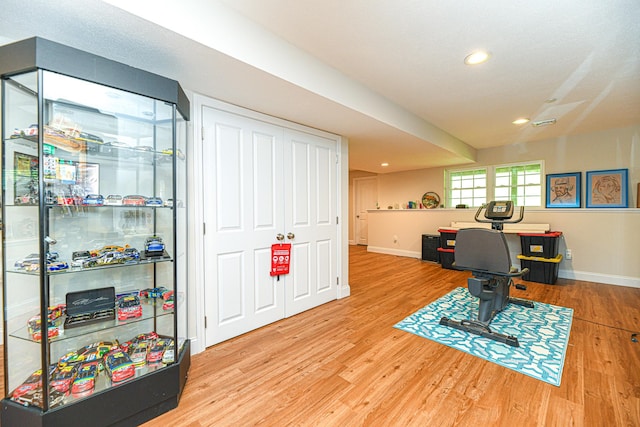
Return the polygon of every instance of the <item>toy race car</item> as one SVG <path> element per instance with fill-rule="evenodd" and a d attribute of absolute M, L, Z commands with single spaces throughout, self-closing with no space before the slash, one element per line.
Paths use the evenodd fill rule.
<path fill-rule="evenodd" d="M 160 286 L 162 287 L 150 288 L 144 289 L 140 291 L 140 297 L 143 298 L 152 298 L 154 299 L 159 298 L 163 298 L 165 294 L 166 294 L 173 291 L 169 291 L 167 288 Z"/>
<path fill-rule="evenodd" d="M 11 398 L 16 402 L 25 406 L 33 406 L 42 408 L 43 404 L 43 393 L 41 388 L 31 390 L 15 399 Z M 61 405 L 66 394 L 55 389 L 51 389 L 49 395 L 49 408 L 52 409 L 57 407 Z"/>
<path fill-rule="evenodd" d="M 138 367 L 146 365 L 147 355 L 151 346 L 151 341 L 142 340 L 133 345 L 129 350 L 130 358 L 134 365 Z"/>
<path fill-rule="evenodd" d="M 153 331 L 145 334 L 139 334 L 132 339 L 121 344 L 121 347 L 125 352 L 130 353 L 130 351 L 138 342 L 145 341 L 155 341 L 159 337 L 157 333 Z"/>
<path fill-rule="evenodd" d="M 122 205 L 131 206 L 145 206 L 146 204 L 146 199 L 144 196 L 136 195 L 128 195 L 124 197 L 122 201 Z"/>
<path fill-rule="evenodd" d="M 123 204 L 123 197 L 120 195 L 109 195 L 105 198 L 104 203 L 104 205 L 118 206 Z"/>
<path fill-rule="evenodd" d="M 95 381 L 98 374 L 98 361 L 94 361 L 92 362 L 82 363 L 77 369 L 77 375 L 72 383 L 71 390 L 72 394 L 77 395 L 77 394 L 82 395 L 92 393 L 95 386 Z"/>
<path fill-rule="evenodd" d="M 75 365 L 87 362 L 100 361 L 105 354 L 111 351 L 118 349 L 119 345 L 118 341 L 105 341 L 91 344 L 83 347 L 78 350 L 66 354 L 61 357 L 58 362 L 58 368 L 70 365 Z"/>
<path fill-rule="evenodd" d="M 161 198 L 159 197 L 150 197 L 148 198 L 147 198 L 145 203 L 147 207 L 148 206 L 163 206 L 163 202 Z"/>
<path fill-rule="evenodd" d="M 36 370 L 19 386 L 12 392 L 11 397 L 12 400 L 16 400 L 20 397 L 26 394 L 27 392 L 35 390 L 42 387 L 42 370 Z"/>
<path fill-rule="evenodd" d="M 52 374 L 50 381 L 50 386 L 56 390 L 62 393 L 69 394 L 71 386 L 76 376 L 77 371 L 75 366 L 65 366 L 61 368 L 57 367 Z"/>
<path fill-rule="evenodd" d="M 90 252 L 85 250 L 80 250 L 82 251 L 74 251 L 72 254 L 72 259 L 71 266 L 74 267 L 83 267 L 85 261 L 89 260 L 92 257 Z"/>
<path fill-rule="evenodd" d="M 103 365 L 112 382 L 118 382 L 123 381 L 132 377 L 135 375 L 135 366 L 128 354 L 119 349 L 105 355 Z"/>
<path fill-rule="evenodd" d="M 151 364 L 161 362 L 165 351 L 173 342 L 173 340 L 165 338 L 157 340 L 151 347 L 147 355 L 147 363 Z"/>
<path fill-rule="evenodd" d="M 149 257 L 157 256 L 161 256 L 164 254 L 165 246 L 161 237 L 157 236 L 151 236 L 146 239 L 145 244 L 145 255 Z"/>
<path fill-rule="evenodd" d="M 132 318 L 137 318 L 142 316 L 142 308 L 139 297 L 134 295 L 125 295 L 118 298 L 116 303 L 117 309 L 117 316 L 118 320 L 123 321 Z"/>
<path fill-rule="evenodd" d="M 86 206 L 103 206 L 104 204 L 104 198 L 102 195 L 96 194 L 90 194 L 86 196 L 85 196 L 83 200 L 82 204 Z"/>

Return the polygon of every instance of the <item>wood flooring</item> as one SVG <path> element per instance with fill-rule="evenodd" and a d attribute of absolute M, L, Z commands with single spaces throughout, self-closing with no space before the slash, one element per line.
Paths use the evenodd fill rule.
<path fill-rule="evenodd" d="M 330 303 L 212 347 L 193 357 L 189 377 L 178 408 L 147 423 L 146 427 L 185 426 L 629 426 L 640 426 L 640 343 L 631 341 L 632 333 L 640 331 L 640 289 L 561 279 L 554 285 L 527 282 L 528 291 L 513 291 L 512 295 L 575 309 L 561 387 L 556 387 L 437 343 L 393 328 L 394 324 L 456 287 L 465 286 L 468 273 L 444 269 L 438 265 L 409 258 L 370 253 L 363 246 L 350 246 L 350 297 Z"/>
<path fill-rule="evenodd" d="M 574 316 L 561 385 L 556 387 L 426 339 L 393 328 L 394 324 L 453 289 L 466 286 L 467 273 L 444 269 L 438 265 L 404 257 L 368 253 L 365 247 L 351 246 L 350 251 L 350 297 L 332 302 L 212 347 L 193 357 L 188 380 L 178 408 L 146 423 L 145 427 L 259 426 L 640 426 L 640 343 L 631 341 L 632 333 L 640 332 L 640 289 L 560 279 L 555 286 L 528 282 L 528 291 L 512 291 L 513 296 L 574 308 Z"/>

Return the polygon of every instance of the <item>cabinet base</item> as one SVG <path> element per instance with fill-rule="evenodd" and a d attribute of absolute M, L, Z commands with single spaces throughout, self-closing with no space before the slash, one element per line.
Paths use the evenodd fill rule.
<path fill-rule="evenodd" d="M 177 363 L 150 374 L 94 394 L 88 398 L 76 401 L 64 406 L 44 412 L 36 407 L 26 407 L 6 398 L 1 401 L 1 426 L 42 427 L 66 427 L 77 423 L 95 426 L 137 426 L 177 407 L 183 389 L 185 385 L 190 365 L 190 341 L 186 340 Z"/>

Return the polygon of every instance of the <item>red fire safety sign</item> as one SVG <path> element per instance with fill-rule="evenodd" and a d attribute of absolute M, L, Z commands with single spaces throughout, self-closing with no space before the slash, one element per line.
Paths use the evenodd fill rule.
<path fill-rule="evenodd" d="M 272 245 L 272 259 L 270 276 L 277 276 L 287 274 L 289 273 L 290 260 L 291 244 L 282 244 L 278 243 Z"/>

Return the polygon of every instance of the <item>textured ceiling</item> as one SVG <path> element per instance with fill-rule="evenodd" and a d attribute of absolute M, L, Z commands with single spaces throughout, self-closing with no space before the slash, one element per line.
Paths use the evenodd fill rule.
<path fill-rule="evenodd" d="M 152 1 L 108 1 L 120 7 L 96 0 L 23 1 L 4 0 L 0 20 L 0 44 L 37 35 L 179 80 L 186 89 L 282 118 L 347 136 L 350 140 L 350 169 L 387 172 L 472 162 L 478 149 L 640 124 L 640 3 L 636 0 L 541 0 L 536 2 L 512 0 L 402 1 L 368 0 L 292 0 Z M 479 47 L 491 51 L 491 61 L 475 67 L 464 66 L 463 57 Z M 536 120 L 556 118 L 558 123 L 549 127 L 515 126 L 510 122 L 521 115 Z M 387 169 L 379 167 L 384 160 L 391 164 Z"/>

